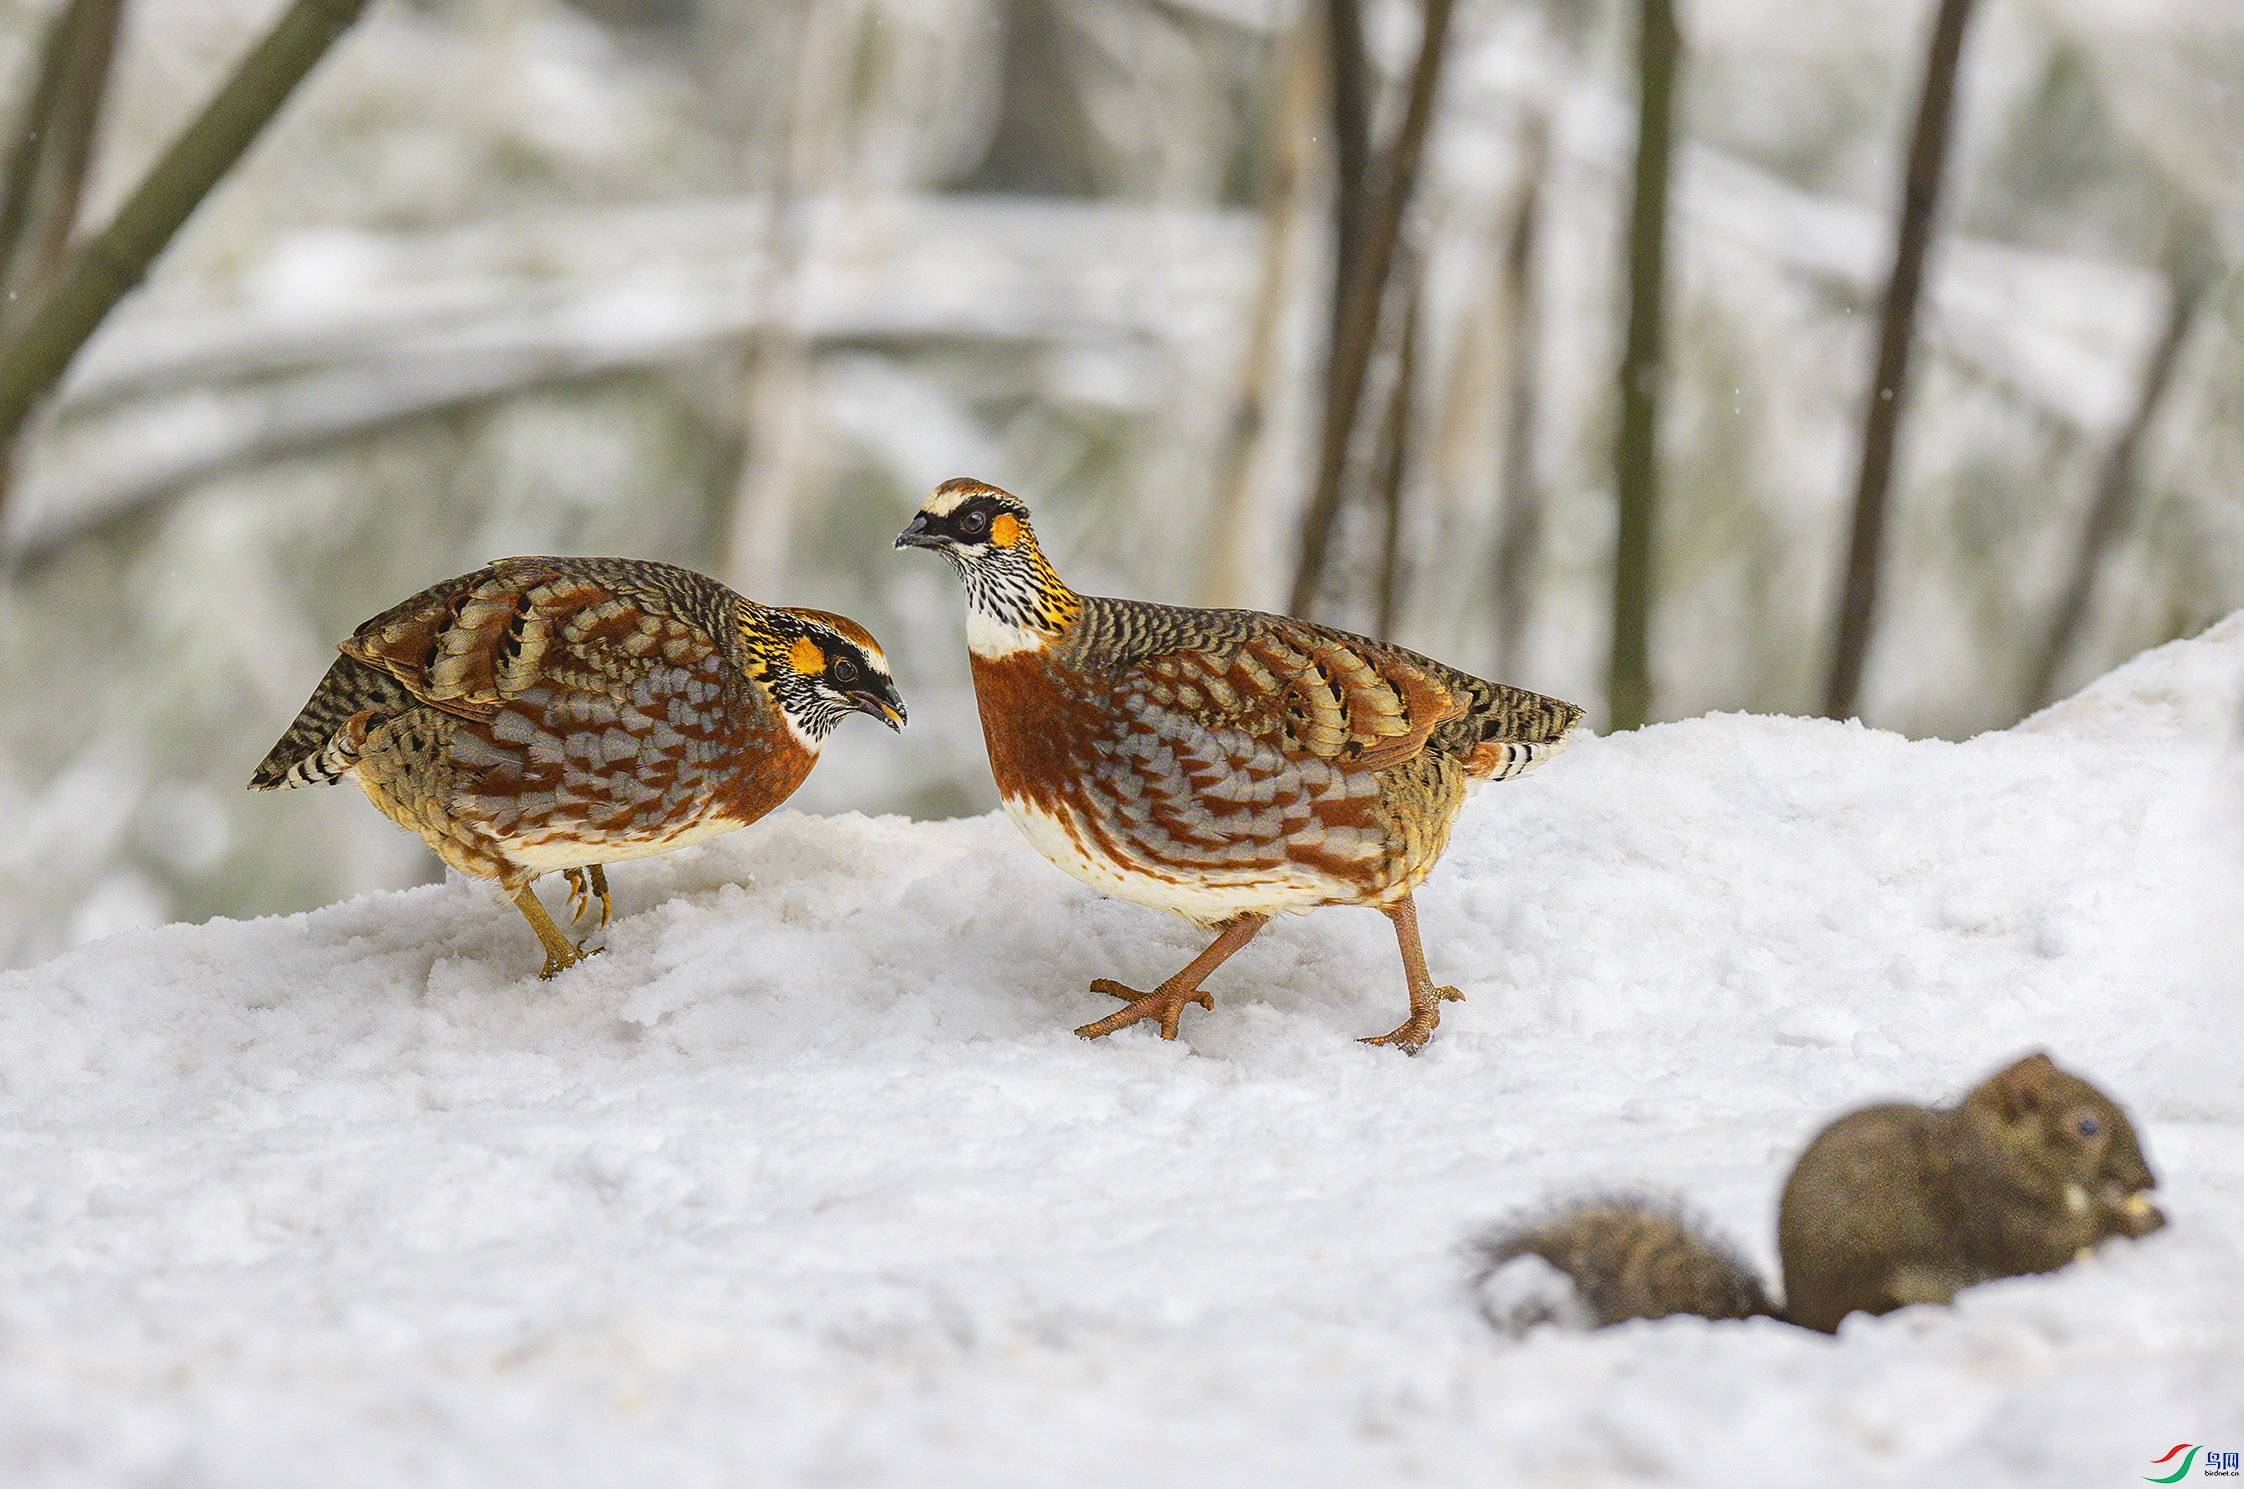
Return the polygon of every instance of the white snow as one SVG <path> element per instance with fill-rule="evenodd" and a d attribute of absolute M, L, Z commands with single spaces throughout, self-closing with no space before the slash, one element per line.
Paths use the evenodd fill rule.
<path fill-rule="evenodd" d="M 1068 1031 L 1113 1006 L 1085 989 L 1100 974 L 1150 986 L 1198 949 L 1185 924 L 1091 893 L 1039 860 L 999 817 L 938 823 L 788 814 L 683 854 L 619 868 L 606 952 L 546 985 L 517 913 L 465 881 L 361 898 L 301 916 L 128 931 L 0 981 L 0 1481 L 12 1486 L 971 1484 L 2131 1484 L 2175 1441 L 2244 1447 L 2243 789 L 2231 744 L 2244 657 L 2243 616 L 2146 656 L 2017 729 L 1955 745 L 1804 719 L 1720 715 L 1582 743 L 1539 773 L 1480 792 L 1420 902 L 1434 973 L 1467 992 L 1418 1059 L 1353 1042 L 1399 1020 L 1404 992 L 1385 921 L 1353 909 L 1283 921 L 1221 971 L 1173 1045 L 1143 1027 L 1091 1044 Z M 1479 1318 L 1462 1243 L 1513 1208 L 1589 1184 L 1648 1183 L 1681 1192 L 1766 1266 L 1783 1172 L 1808 1134 L 1873 1098 L 1945 1099 L 2034 1046 L 2099 1082 L 2136 1114 L 2172 1226 L 2068 1269 L 1815 1336 L 1766 1321 L 1497 1335 Z"/>

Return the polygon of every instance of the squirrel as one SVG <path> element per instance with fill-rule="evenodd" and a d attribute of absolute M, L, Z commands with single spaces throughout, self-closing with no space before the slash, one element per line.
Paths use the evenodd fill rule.
<path fill-rule="evenodd" d="M 1638 1195 L 1598 1194 L 1508 1222 L 1478 1242 L 1482 1280 L 1516 1257 L 1536 1255 L 1569 1277 L 1598 1326 L 1687 1312 L 1712 1319 L 1767 1316 L 1829 1334 L 1854 1310 L 1877 1316 L 1910 1303 L 1945 1303 L 1974 1282 L 2053 1271 L 2115 1234 L 2140 1238 L 2167 1223 L 2143 1192 L 2157 1184 L 2126 1113 L 2094 1086 L 2036 1051 L 1995 1073 L 1952 1108 L 1883 1103 L 1856 1111 L 1825 1126 L 1802 1154 L 1784 1187 L 1777 1225 L 1786 1301 L 1779 1307 L 1749 1265 L 1676 1205 Z"/>

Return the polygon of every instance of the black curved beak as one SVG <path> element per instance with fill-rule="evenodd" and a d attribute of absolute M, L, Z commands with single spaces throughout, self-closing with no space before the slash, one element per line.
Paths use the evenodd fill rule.
<path fill-rule="evenodd" d="M 898 536 L 893 546 L 898 549 L 906 547 L 920 547 L 933 548 L 940 547 L 946 541 L 945 537 L 934 529 L 925 513 L 917 513 Z"/>
<path fill-rule="evenodd" d="M 855 710 L 880 720 L 894 731 L 900 732 L 907 719 L 904 702 L 892 682 L 884 679 L 874 679 L 865 685 L 847 690 L 846 694 Z"/>

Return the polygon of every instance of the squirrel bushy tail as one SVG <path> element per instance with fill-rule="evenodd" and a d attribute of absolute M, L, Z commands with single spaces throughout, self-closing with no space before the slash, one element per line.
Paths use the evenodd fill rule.
<path fill-rule="evenodd" d="M 1682 1313 L 1720 1320 L 1781 1315 L 1767 1297 L 1763 1281 L 1743 1258 L 1676 1200 L 1643 1193 L 1598 1193 L 1565 1201 L 1497 1228 L 1476 1243 L 1482 1283 L 1499 1268 L 1523 1256 L 1535 1255 L 1569 1278 L 1598 1326 Z"/>
<path fill-rule="evenodd" d="M 1948 1303 L 1959 1290 L 1987 1280 L 2055 1271 L 2111 1237 L 2145 1237 L 2166 1223 L 2147 1195 L 2156 1182 L 2126 1112 L 2098 1089 L 2037 1051 L 1994 1073 L 1952 1108 L 1885 1103 L 1854 1111 L 1823 1128 L 1795 1164 L 1780 1201 L 1778 1239 L 1788 1303 L 1777 1309 L 1752 1269 L 1677 1203 L 1641 1195 L 1600 1193 L 1509 1222 L 1481 1241 L 1482 1280 L 1512 1260 L 1533 1254 L 1571 1279 L 1576 1295 L 1600 1325 L 1686 1313 L 1716 1319 L 1770 1316 L 1830 1334 L 1851 1311 L 1878 1315 L 1909 1304 Z M 1558 1315 L 1545 1306 L 1493 1321 L 1508 1327 Z"/>

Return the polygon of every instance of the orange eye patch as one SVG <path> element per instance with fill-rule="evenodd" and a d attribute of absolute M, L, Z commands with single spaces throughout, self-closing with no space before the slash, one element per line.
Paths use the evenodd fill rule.
<path fill-rule="evenodd" d="M 1021 522 L 1013 514 L 1001 512 L 992 521 L 990 529 L 990 542 L 994 547 L 1009 548 L 1018 541 L 1021 531 Z"/>
<path fill-rule="evenodd" d="M 813 676 L 823 673 L 826 666 L 826 655 L 820 646 L 807 635 L 796 640 L 790 650 L 788 660 L 790 667 L 800 675 Z"/>

